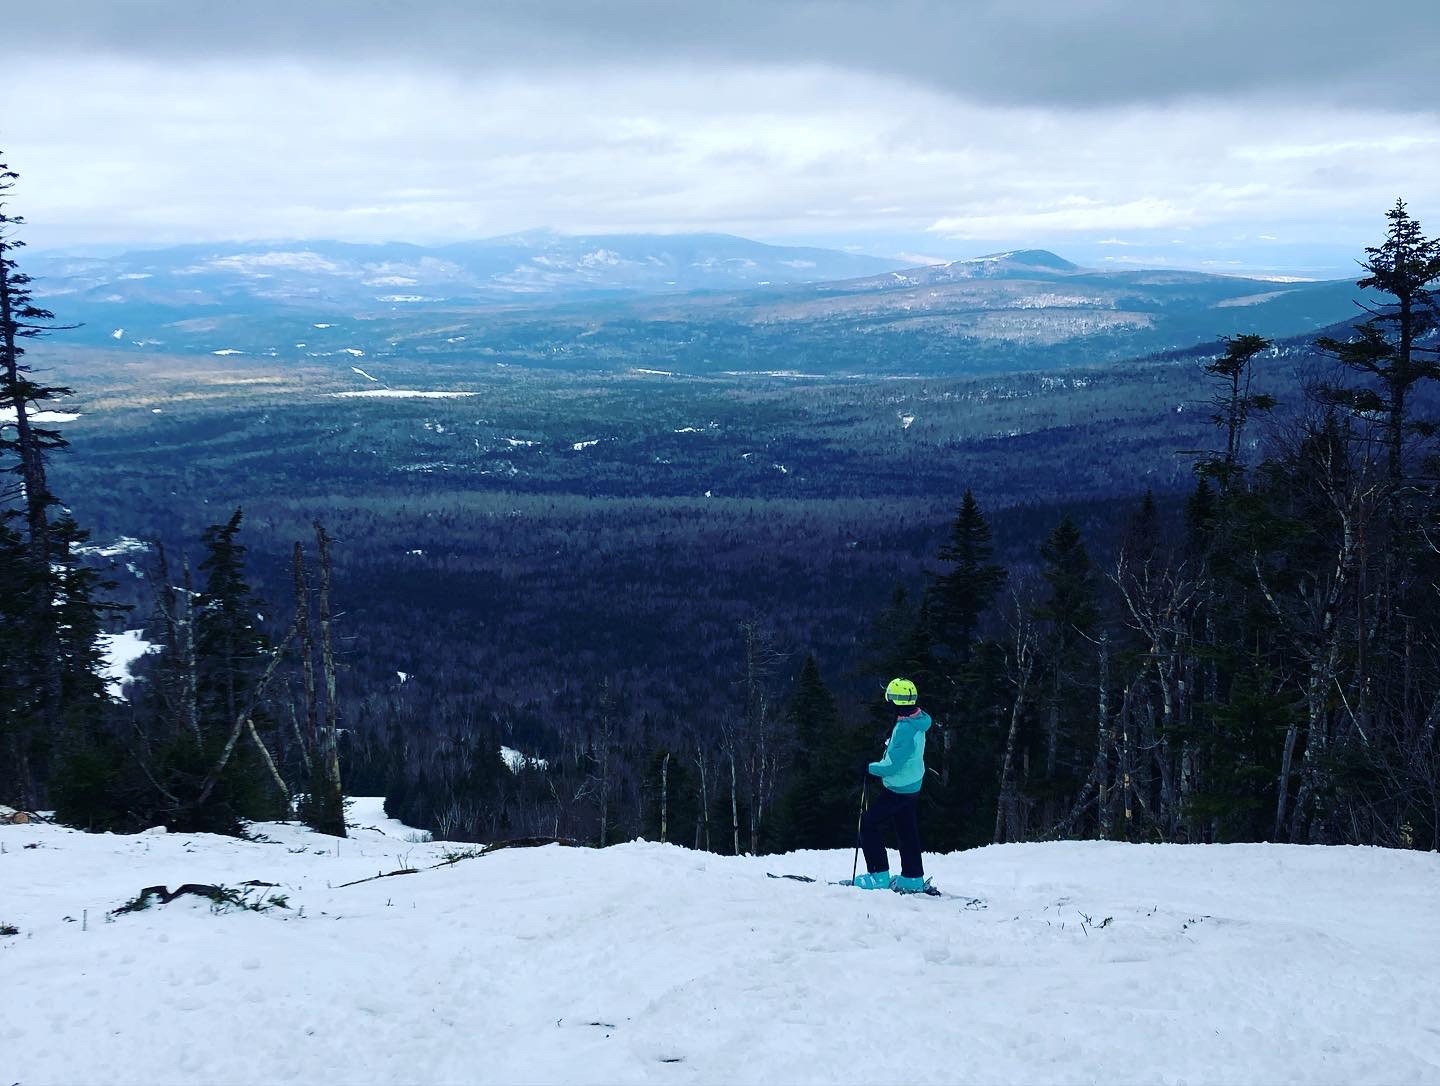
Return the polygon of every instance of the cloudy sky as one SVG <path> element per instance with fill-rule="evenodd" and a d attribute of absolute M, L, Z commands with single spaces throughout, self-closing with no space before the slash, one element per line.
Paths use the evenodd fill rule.
<path fill-rule="evenodd" d="M 829 244 L 889 255 L 953 258 L 1013 247 L 1046 247 L 1086 264 L 1181 266 L 1308 276 L 1351 275 L 1356 257 L 1382 236 L 1385 209 L 1402 195 L 1433 234 L 1440 228 L 1440 5 L 1422 0 L 715 0 L 247 0 L 49 0 L 6 11 L 0 152 L 23 177 L 11 200 L 35 249 L 243 238 L 450 241 L 547 226 L 569 232 L 721 230 L 767 240 Z"/>

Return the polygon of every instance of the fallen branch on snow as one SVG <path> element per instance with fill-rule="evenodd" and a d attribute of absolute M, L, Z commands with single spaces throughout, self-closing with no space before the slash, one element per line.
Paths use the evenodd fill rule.
<path fill-rule="evenodd" d="M 446 866 L 450 866 L 463 860 L 482 857 L 503 849 L 541 847 L 552 844 L 567 846 L 574 846 L 578 843 L 569 839 L 550 837 L 525 837 L 491 843 L 476 849 L 449 853 L 440 862 L 422 870 L 432 870 Z M 340 884 L 334 888 L 343 888 L 384 878 L 419 873 L 422 869 L 406 867 L 394 871 L 377 873 L 376 875 Z"/>

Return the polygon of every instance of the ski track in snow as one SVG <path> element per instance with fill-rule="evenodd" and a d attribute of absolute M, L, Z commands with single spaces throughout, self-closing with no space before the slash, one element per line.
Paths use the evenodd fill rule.
<path fill-rule="evenodd" d="M 0 940 L 0 972 L 15 997 L 0 1020 L 0 1076 L 8 1083 L 393 1082 L 968 1083 L 1380 1083 L 1440 1081 L 1440 1036 L 1432 1025 L 1440 933 L 1433 921 L 1440 877 L 1434 855 L 1372 849 L 1275 846 L 1131 846 L 1098 842 L 1000 846 L 927 859 L 927 870 L 946 892 L 984 898 L 987 907 L 765 878 L 766 871 L 848 877 L 850 850 L 735 859 L 640 842 L 606 849 L 522 848 L 341 889 L 344 881 L 438 862 L 447 849 L 382 816 L 378 800 L 356 800 L 353 838 L 337 842 L 290 824 L 259 824 L 264 843 L 182 834 L 88 835 L 48 825 L 0 826 L 0 918 L 22 932 Z M 250 880 L 280 883 L 291 910 L 216 915 L 192 898 L 107 921 L 104 914 L 149 885 Z"/>

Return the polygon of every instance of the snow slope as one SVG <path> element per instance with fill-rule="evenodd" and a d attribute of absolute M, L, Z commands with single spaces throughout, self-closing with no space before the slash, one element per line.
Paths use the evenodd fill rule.
<path fill-rule="evenodd" d="M 357 801 L 354 838 L 336 843 L 289 824 L 263 824 L 261 843 L 198 835 L 87 835 L 47 825 L 0 826 L 0 921 L 21 931 L 0 941 L 0 973 L 11 996 L 0 1019 L 0 1081 L 7 1083 L 703 1083 L 1440 1083 L 1440 1028 L 1436 1024 L 1440 862 L 1435 855 L 1356 848 L 1128 846 L 1101 842 L 1006 846 L 930 858 L 929 870 L 946 890 L 979 898 L 925 899 L 765 878 L 766 870 L 848 877 L 849 851 L 757 859 L 720 857 L 642 842 L 607 849 L 511 849 L 433 869 L 449 849 L 380 816 L 378 801 Z M 105 914 L 149 884 L 278 882 L 290 909 L 219 914 L 190 898 L 107 921 Z M 419 873 L 339 884 L 408 865 Z"/>

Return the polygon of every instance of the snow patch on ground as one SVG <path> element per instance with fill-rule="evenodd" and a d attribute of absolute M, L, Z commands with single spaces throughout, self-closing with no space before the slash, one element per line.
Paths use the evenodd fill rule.
<path fill-rule="evenodd" d="M 106 557 L 117 557 L 130 554 L 145 553 L 150 550 L 149 544 L 131 537 L 121 537 L 113 543 L 105 545 L 89 544 L 80 545 L 73 548 L 74 553 L 81 556 Z"/>
<path fill-rule="evenodd" d="M 528 756 L 513 748 L 501 745 L 500 756 L 512 773 L 518 773 L 524 769 L 531 768 L 545 769 L 548 765 L 547 760 L 536 757 Z"/>
<path fill-rule="evenodd" d="M 1227 299 L 1215 303 L 1215 308 L 1245 307 L 1263 304 L 1290 293 L 1289 291 L 1280 290 L 1269 292 L 1260 293 Z"/>
<path fill-rule="evenodd" d="M 190 834 L 90 835 L 41 823 L 0 827 L 0 920 L 20 930 L 0 943 L 8 1001 L 0 1050 L 6 1080 L 29 1084 L 250 1082 L 971 1083 L 1100 1082 L 1375 1083 L 1440 1081 L 1433 1018 L 1440 868 L 1432 855 L 1376 849 L 1254 845 L 1143 846 L 1090 842 L 998 846 L 926 859 L 927 872 L 952 896 L 933 899 L 825 885 L 851 873 L 850 850 L 729 858 L 639 841 L 606 849 L 508 849 L 439 866 L 459 850 L 386 818 L 378 798 L 353 803 L 349 839 L 324 838 L 292 823 L 257 824 L 255 842 Z M 200 882 L 238 887 L 248 879 L 276 883 L 289 908 L 219 914 L 187 900 L 105 920 L 146 885 Z M 766 878 L 766 871 L 814 875 L 817 885 Z"/>
<path fill-rule="evenodd" d="M 82 414 L 71 412 L 41 411 L 37 412 L 31 411 L 27 417 L 31 423 L 58 423 L 71 422 L 80 419 Z M 14 423 L 17 418 L 17 410 L 13 407 L 0 408 L 0 424 L 7 423 Z"/>
<path fill-rule="evenodd" d="M 138 660 L 148 653 L 159 651 L 160 646 L 143 640 L 143 628 L 115 634 L 101 634 L 98 638 L 103 659 L 101 674 L 105 678 L 109 694 L 116 700 L 125 700 L 124 685 L 133 680 L 131 669 Z"/>
<path fill-rule="evenodd" d="M 588 440 L 584 440 L 573 443 L 572 448 L 575 451 L 580 451 L 586 448 L 594 446 L 599 443 L 599 439 L 592 439 Z"/>
<path fill-rule="evenodd" d="M 407 398 L 430 399 L 470 397 L 476 395 L 476 392 L 391 389 L 377 389 L 371 390 L 345 391 L 331 394 L 337 398 Z"/>

